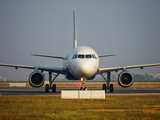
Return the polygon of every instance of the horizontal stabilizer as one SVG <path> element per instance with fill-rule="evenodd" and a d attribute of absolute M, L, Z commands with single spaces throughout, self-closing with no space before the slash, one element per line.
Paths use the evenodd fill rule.
<path fill-rule="evenodd" d="M 64 59 L 64 57 L 58 56 L 52 56 L 44 55 L 34 54 L 30 54 L 33 56 L 46 57 L 51 58 Z"/>
<path fill-rule="evenodd" d="M 112 56 L 116 56 L 118 54 L 111 54 L 109 55 L 101 55 L 98 57 L 107 57 Z"/>

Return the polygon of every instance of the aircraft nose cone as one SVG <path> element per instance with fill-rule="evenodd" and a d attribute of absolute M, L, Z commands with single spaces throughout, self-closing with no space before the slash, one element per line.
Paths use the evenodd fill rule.
<path fill-rule="evenodd" d="M 89 78 L 93 76 L 96 72 L 96 67 L 90 62 L 86 62 L 82 63 L 79 70 L 79 74 L 84 77 Z"/>

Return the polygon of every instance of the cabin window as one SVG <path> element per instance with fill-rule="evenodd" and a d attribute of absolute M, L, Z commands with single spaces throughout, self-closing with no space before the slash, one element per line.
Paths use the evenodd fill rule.
<path fill-rule="evenodd" d="M 74 54 L 73 58 L 72 56 L 72 59 L 76 59 L 77 58 L 77 54 Z"/>
<path fill-rule="evenodd" d="M 87 55 L 86 54 L 86 58 L 92 58 L 91 54 Z"/>
<path fill-rule="evenodd" d="M 92 56 L 94 59 L 98 59 L 97 58 L 93 53 Z"/>
<path fill-rule="evenodd" d="M 79 53 L 78 58 L 84 58 L 84 55 L 80 54 Z"/>

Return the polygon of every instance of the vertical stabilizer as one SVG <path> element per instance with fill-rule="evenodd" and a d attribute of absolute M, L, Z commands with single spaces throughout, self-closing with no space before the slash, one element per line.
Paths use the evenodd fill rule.
<path fill-rule="evenodd" d="M 74 31 L 73 42 L 73 46 L 74 48 L 77 47 L 77 36 L 76 23 L 76 17 L 75 8 L 73 11 L 73 23 Z"/>

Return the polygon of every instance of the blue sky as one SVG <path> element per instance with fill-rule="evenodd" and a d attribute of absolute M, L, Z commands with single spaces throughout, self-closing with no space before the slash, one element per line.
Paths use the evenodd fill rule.
<path fill-rule="evenodd" d="M 118 55 L 114 57 L 100 58 L 100 67 L 116 67 L 130 65 L 134 65 L 156 63 L 160 63 L 160 22 L 160 1 L 158 0 L 44 0 L 1 0 L 0 3 L 0 63 L 17 64 L 27 65 L 44 66 L 62 67 L 62 61 L 57 59 L 43 58 L 31 56 L 32 53 L 52 55 L 63 56 L 72 49 L 73 45 L 73 9 L 76 9 L 77 28 L 78 40 L 78 45 L 84 45 L 92 47 L 99 55 L 117 53 Z M 28 77 L 32 70 L 20 69 L 16 70 L 13 68 L 0 67 L 0 75 L 4 78 L 16 80 L 28 80 Z M 129 70 L 133 73 L 141 73 L 139 74 L 150 73 L 156 74 L 160 73 L 160 67 L 149 67 L 142 70 L 136 69 Z"/>

